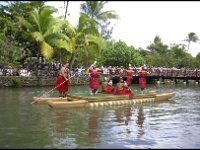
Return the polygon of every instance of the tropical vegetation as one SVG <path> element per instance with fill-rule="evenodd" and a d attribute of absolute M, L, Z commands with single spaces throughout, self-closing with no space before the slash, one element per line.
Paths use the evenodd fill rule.
<path fill-rule="evenodd" d="M 175 67 L 179 68 L 183 67 L 190 68 L 200 68 L 200 53 L 195 57 L 188 53 L 191 42 L 198 42 L 199 40 L 195 32 L 189 32 L 186 38 L 187 45 L 180 43 L 173 43 L 170 45 L 163 43 L 161 38 L 159 35 L 155 35 L 154 41 L 145 48 L 147 49 L 137 48 L 133 46 L 128 46 L 123 40 L 116 41 L 112 39 L 112 27 L 110 23 L 112 19 L 119 19 L 120 14 L 116 14 L 116 12 L 111 10 L 106 11 L 103 9 L 108 1 L 85 1 L 80 7 L 80 15 L 77 21 L 77 26 L 74 26 L 66 19 L 66 13 L 64 19 L 62 16 L 55 17 L 54 14 L 58 12 L 58 9 L 45 5 L 45 1 L 1 1 L 0 6 L 0 64 L 7 66 L 11 66 L 16 67 L 27 62 L 42 63 L 61 62 L 66 61 L 70 62 L 70 67 L 82 65 L 87 67 L 96 60 L 99 66 L 108 66 L 112 65 L 119 66 L 127 66 L 130 64 L 134 66 L 145 64 L 149 66 L 156 66 Z M 68 0 L 65 13 L 67 12 Z M 63 5 L 66 5 L 65 0 Z"/>

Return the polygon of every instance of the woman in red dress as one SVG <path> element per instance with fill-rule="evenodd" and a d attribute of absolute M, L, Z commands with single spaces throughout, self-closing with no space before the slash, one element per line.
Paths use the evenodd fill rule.
<path fill-rule="evenodd" d="M 58 76 L 56 81 L 54 85 L 54 88 L 59 91 L 60 95 L 60 97 L 65 97 L 68 91 L 69 75 L 69 64 L 67 63 L 65 63 L 61 68 L 59 76 Z"/>

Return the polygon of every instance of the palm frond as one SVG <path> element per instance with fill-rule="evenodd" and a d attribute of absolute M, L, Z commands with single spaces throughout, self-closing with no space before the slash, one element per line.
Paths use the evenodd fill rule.
<path fill-rule="evenodd" d="M 96 17 L 96 18 L 101 20 L 112 19 L 118 19 L 119 17 L 116 13 L 115 11 L 106 11 L 104 12 L 103 12 L 97 16 Z"/>
<path fill-rule="evenodd" d="M 79 32 L 83 32 L 87 34 L 93 34 L 98 36 L 99 34 L 96 22 L 94 21 L 96 20 L 91 19 L 86 15 L 85 14 L 81 14 L 79 18 L 79 22 L 77 31 Z"/>
<path fill-rule="evenodd" d="M 30 14 L 30 20 L 29 21 L 34 24 L 31 25 L 35 27 L 36 28 L 34 29 L 41 32 L 41 28 L 38 20 L 39 18 L 39 14 L 36 10 L 31 13 Z"/>
<path fill-rule="evenodd" d="M 39 21 L 38 19 L 39 23 L 40 28 L 41 26 L 41 31 L 45 31 L 49 29 L 48 28 L 55 24 L 55 21 L 57 21 L 53 18 L 52 13 L 53 13 L 52 9 L 47 8 L 43 8 L 39 16 Z"/>
<path fill-rule="evenodd" d="M 105 44 L 104 39 L 103 39 L 100 37 L 95 36 L 91 35 L 87 35 L 86 38 L 86 39 L 88 43 L 92 43 L 98 46 L 100 50 L 101 49 L 105 47 Z"/>
<path fill-rule="evenodd" d="M 59 39 L 55 39 L 48 42 L 52 44 L 51 45 L 57 49 L 64 49 L 69 52 L 72 53 L 73 50 L 71 49 L 71 45 L 67 42 L 63 40 Z"/>
<path fill-rule="evenodd" d="M 31 34 L 34 39 L 38 42 L 40 42 L 44 41 L 44 39 L 43 35 L 39 32 L 32 32 Z"/>
<path fill-rule="evenodd" d="M 67 29 L 67 31 L 73 34 L 74 36 L 76 32 L 76 31 L 74 27 L 72 26 L 68 20 L 65 20 L 61 22 L 61 24 L 62 28 Z"/>
<path fill-rule="evenodd" d="M 24 19 L 23 17 L 19 16 L 15 16 L 17 19 L 18 20 L 18 24 L 19 24 L 26 27 L 30 32 L 33 31 L 33 27 L 31 23 Z"/>
<path fill-rule="evenodd" d="M 51 46 L 47 43 L 44 41 L 43 41 L 40 46 L 41 46 L 41 52 L 44 57 L 44 58 L 49 59 L 53 56 L 54 51 L 52 47 L 53 46 Z"/>

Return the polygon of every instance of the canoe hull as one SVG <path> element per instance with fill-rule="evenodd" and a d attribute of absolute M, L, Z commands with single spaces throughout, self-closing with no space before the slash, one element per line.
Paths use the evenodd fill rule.
<path fill-rule="evenodd" d="M 33 97 L 33 101 L 34 100 L 31 104 L 37 104 L 35 103 L 40 104 L 48 104 L 48 102 L 49 100 L 54 101 L 65 101 L 69 99 L 66 97 L 55 97 L 49 98 L 51 97 L 46 98 L 40 97 Z"/>
<path fill-rule="evenodd" d="M 158 94 L 156 96 L 155 101 L 163 101 L 168 100 L 175 96 L 177 94 L 174 92 L 170 93 L 168 93 Z"/>
<path fill-rule="evenodd" d="M 171 99 L 177 93 L 173 92 L 169 93 L 157 94 L 154 92 L 150 93 L 144 94 L 135 94 L 133 98 L 130 99 L 128 95 L 119 95 L 99 96 L 88 96 L 88 97 L 72 95 L 67 95 L 67 97 L 63 97 L 47 98 L 37 97 L 33 97 L 34 101 L 33 100 L 32 104 L 47 104 L 51 107 L 53 108 L 56 107 L 83 107 L 87 106 L 91 107 L 100 106 L 119 105 L 126 104 L 133 104 L 150 102 L 159 101 L 165 101 Z"/>
<path fill-rule="evenodd" d="M 64 100 L 58 101 L 48 100 L 48 105 L 53 108 L 57 107 L 61 108 L 72 107 L 82 107 L 87 106 L 85 105 L 89 102 L 87 100 L 83 100 L 71 101 L 62 101 Z"/>

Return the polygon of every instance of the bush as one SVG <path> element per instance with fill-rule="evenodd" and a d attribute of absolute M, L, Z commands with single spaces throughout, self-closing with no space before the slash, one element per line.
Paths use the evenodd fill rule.
<path fill-rule="evenodd" d="M 13 77 L 9 83 L 10 86 L 13 87 L 17 88 L 22 87 L 23 83 L 22 82 L 19 78 Z"/>

